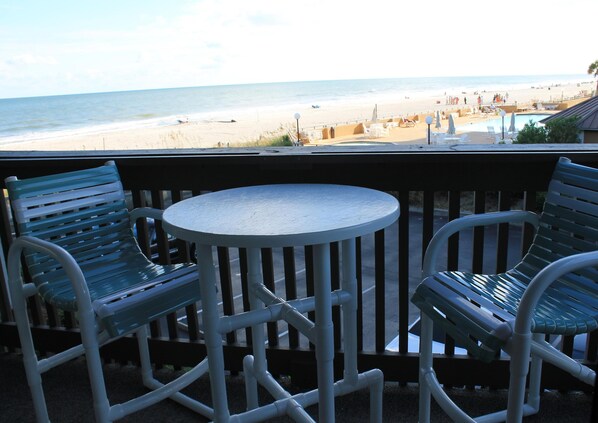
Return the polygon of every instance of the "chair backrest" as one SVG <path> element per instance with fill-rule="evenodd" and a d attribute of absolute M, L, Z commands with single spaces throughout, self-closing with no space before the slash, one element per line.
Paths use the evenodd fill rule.
<path fill-rule="evenodd" d="M 109 162 L 101 167 L 22 180 L 12 177 L 6 178 L 6 185 L 9 195 L 18 234 L 31 236 L 52 242 L 66 249 L 82 267 L 101 269 L 115 262 L 115 257 L 142 255 L 130 226 L 129 215 L 121 182 L 116 166 L 113 162 Z M 43 253 L 27 253 L 25 257 L 28 269 L 37 286 L 63 277 L 56 273 L 63 273 L 55 260 L 49 260 Z"/>
<path fill-rule="evenodd" d="M 540 224 L 532 245 L 520 264 L 516 266 L 515 270 L 531 278 L 549 264 L 563 257 L 579 253 L 598 250 L 598 169 L 572 163 L 569 159 L 561 158 L 555 168 L 547 193 L 543 211 L 540 217 Z M 573 284 L 580 296 L 585 292 L 597 295 L 598 269 L 589 268 L 574 275 L 567 275 L 558 283 Z"/>

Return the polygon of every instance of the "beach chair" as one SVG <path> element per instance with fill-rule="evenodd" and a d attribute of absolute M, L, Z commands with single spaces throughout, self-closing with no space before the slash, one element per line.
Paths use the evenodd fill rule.
<path fill-rule="evenodd" d="M 37 421 L 49 422 L 41 376 L 47 370 L 85 354 L 91 386 L 96 422 L 113 421 L 169 397 L 212 419 L 212 409 L 178 392 L 208 371 L 207 358 L 174 381 L 164 385 L 153 377 L 148 342 L 148 323 L 200 301 L 197 266 L 190 264 L 156 265 L 143 255 L 130 227 L 139 218 L 161 219 L 162 211 L 148 208 L 137 209 L 129 214 L 119 175 L 114 162 L 108 162 L 102 167 L 22 180 L 12 177 L 5 179 L 18 237 L 10 245 L 7 263 L 10 295 L 21 344 L 26 373 L 32 394 Z M 151 392 L 121 404 L 110 405 L 107 396 L 99 350 L 101 346 L 134 332 L 139 349 L 143 383 Z M 37 358 L 28 317 L 27 300 L 38 294 L 49 308 L 73 315 L 81 336 L 81 344 L 41 360 Z M 29 274 L 32 282 L 23 282 L 24 274 Z"/>
<path fill-rule="evenodd" d="M 507 409 L 485 416 L 483 422 L 509 421 L 518 423 L 523 417 L 537 412 L 540 405 L 541 366 L 544 359 L 591 386 L 595 385 L 595 372 L 557 350 L 553 345 L 564 335 L 586 334 L 598 328 L 598 207 L 598 170 L 573 163 L 562 157 L 557 164 L 547 192 L 543 213 L 539 216 L 529 211 L 507 211 L 468 216 L 451 221 L 437 232 L 428 246 L 423 263 L 423 281 L 416 289 L 411 301 L 421 309 L 420 366 L 420 399 L 419 422 L 430 421 L 431 395 L 453 420 L 474 421 L 454 403 L 442 388 L 433 369 L 432 338 L 433 326 L 438 325 L 474 357 L 488 362 L 497 358 L 502 349 L 510 356 L 510 381 Z M 451 235 L 465 229 L 508 222 L 515 224 L 530 224 L 537 228 L 533 243 L 520 263 L 505 273 L 484 275 L 458 271 L 436 271 L 436 265 L 443 246 Z M 527 370 L 529 370 L 529 391 L 525 399 Z"/>
<path fill-rule="evenodd" d="M 408 118 L 402 117 L 400 119 L 399 126 L 404 127 L 414 127 L 416 123 L 414 120 Z"/>

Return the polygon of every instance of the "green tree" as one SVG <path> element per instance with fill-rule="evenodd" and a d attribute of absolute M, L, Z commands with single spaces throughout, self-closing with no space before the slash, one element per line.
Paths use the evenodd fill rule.
<path fill-rule="evenodd" d="M 570 116 L 572 117 L 556 118 L 546 124 L 547 142 L 550 143 L 579 143 L 580 141 L 578 136 L 580 131 L 579 132 L 578 126 L 579 116 Z"/>
<path fill-rule="evenodd" d="M 547 133 L 545 127 L 536 126 L 536 123 L 531 120 L 525 124 L 522 130 L 520 130 L 514 143 L 517 144 L 534 144 L 547 143 Z"/>
<path fill-rule="evenodd" d="M 594 77 L 598 77 L 598 60 L 597 60 L 590 64 L 590 65 L 587 71 L 587 73 L 594 76 Z M 598 95 L 598 78 L 597 80 L 597 84 L 596 88 L 594 92 L 594 96 Z"/>

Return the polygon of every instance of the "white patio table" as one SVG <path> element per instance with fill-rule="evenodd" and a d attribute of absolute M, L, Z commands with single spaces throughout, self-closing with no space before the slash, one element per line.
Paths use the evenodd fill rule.
<path fill-rule="evenodd" d="M 399 205 L 395 198 L 383 192 L 360 187 L 320 184 L 279 184 L 230 189 L 198 196 L 177 203 L 167 208 L 163 216 L 164 229 L 176 237 L 196 244 L 200 278 L 205 339 L 207 350 L 215 421 L 261 421 L 285 414 L 297 421 L 313 421 L 304 408 L 319 403 L 319 422 L 334 422 L 334 397 L 370 386 L 370 419 L 374 422 L 381 422 L 383 374 L 376 368 L 360 374 L 357 369 L 356 311 L 357 307 L 355 248 L 355 238 L 384 228 L 392 224 L 399 217 Z M 318 388 L 306 393 L 293 396 L 283 389 L 268 372 L 265 352 L 264 323 L 282 319 L 295 327 L 316 346 Z M 263 285 L 260 262 L 260 249 L 312 245 L 314 253 L 314 297 L 287 301 L 278 297 Z M 219 316 L 213 253 L 213 246 L 247 248 L 250 311 L 231 316 Z M 226 391 L 222 342 L 222 334 L 245 327 L 252 327 L 253 356 L 244 357 L 244 366 L 248 411 L 230 416 Z M 334 383 L 333 360 L 334 355 L 332 305 L 341 305 L 343 320 L 344 378 Z M 342 275 L 340 290 L 331 291 L 329 243 L 341 241 Z M 275 398 L 275 402 L 259 407 L 257 390 L 258 382 Z M 304 314 L 315 309 L 315 323 L 308 319 Z"/>

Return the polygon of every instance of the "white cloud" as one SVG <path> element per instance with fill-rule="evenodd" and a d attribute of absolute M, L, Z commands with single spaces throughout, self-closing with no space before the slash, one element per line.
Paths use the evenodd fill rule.
<path fill-rule="evenodd" d="M 12 66 L 31 65 L 53 65 L 57 64 L 57 60 L 53 57 L 49 56 L 41 56 L 27 53 L 25 54 L 21 54 L 8 59 L 6 62 L 7 64 Z"/>

